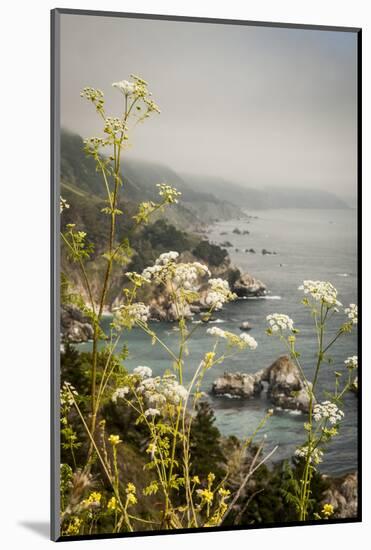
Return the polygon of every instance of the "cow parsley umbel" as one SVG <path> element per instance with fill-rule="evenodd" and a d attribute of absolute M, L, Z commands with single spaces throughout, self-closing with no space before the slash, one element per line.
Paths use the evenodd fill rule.
<path fill-rule="evenodd" d="M 337 295 L 338 293 L 335 287 L 329 282 L 323 281 L 319 281 L 305 280 L 302 285 L 299 286 L 299 290 L 303 290 L 304 294 L 315 301 L 325 305 L 329 307 L 336 307 L 342 305 L 337 299 Z"/>
<path fill-rule="evenodd" d="M 294 323 L 292 319 L 288 315 L 284 314 L 275 313 L 267 316 L 266 318 L 271 332 L 280 332 L 288 330 L 292 331 L 294 327 Z"/>
<path fill-rule="evenodd" d="M 225 339 L 230 347 L 236 347 L 242 349 L 248 348 L 252 350 L 256 349 L 258 345 L 255 339 L 251 336 L 245 333 L 240 334 L 242 335 L 237 335 L 231 332 L 223 330 L 218 327 L 212 327 L 207 329 L 207 334 L 220 338 Z"/>
<path fill-rule="evenodd" d="M 327 400 L 319 404 L 315 404 L 313 410 L 313 417 L 316 422 L 327 421 L 333 425 L 338 423 L 342 420 L 344 416 L 344 412 L 340 410 L 336 404 L 331 402 Z"/>
<path fill-rule="evenodd" d="M 352 325 L 357 325 L 358 323 L 358 308 L 356 304 L 350 304 L 348 308 L 345 308 L 344 312 L 346 313 Z"/>
<path fill-rule="evenodd" d="M 358 356 L 356 355 L 349 357 L 344 361 L 344 363 L 347 369 L 352 370 L 357 368 L 358 366 Z"/>

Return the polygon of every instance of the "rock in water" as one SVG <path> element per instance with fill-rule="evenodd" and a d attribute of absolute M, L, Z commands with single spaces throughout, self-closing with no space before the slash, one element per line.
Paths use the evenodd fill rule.
<path fill-rule="evenodd" d="M 301 377 L 298 367 L 290 360 L 288 356 L 281 356 L 269 367 L 262 372 L 260 380 L 268 382 L 268 396 L 274 405 L 285 409 L 298 410 L 304 412 L 308 412 L 309 408 L 309 396 Z"/>
<path fill-rule="evenodd" d="M 232 290 L 236 293 L 238 297 L 254 297 L 265 296 L 267 292 L 266 285 L 259 280 L 247 273 L 240 276 L 235 282 Z"/>
<path fill-rule="evenodd" d="M 263 382 L 268 383 L 267 396 L 271 400 L 272 404 L 283 409 L 296 410 L 304 412 L 308 412 L 309 408 L 309 397 L 308 392 L 302 380 L 298 367 L 290 360 L 288 356 L 282 356 L 275 361 L 269 368 L 258 370 L 255 374 L 233 373 L 224 372 L 224 375 L 216 379 L 212 387 L 212 392 L 214 395 L 236 397 L 248 399 L 253 397 L 260 396 L 264 388 Z"/>
<path fill-rule="evenodd" d="M 252 374 L 236 373 L 229 373 L 225 372 L 223 376 L 219 377 L 213 384 L 212 389 L 212 394 L 220 396 L 227 396 L 238 397 L 248 399 L 260 395 L 263 388 L 263 386 L 259 378 Z"/>
<path fill-rule="evenodd" d="M 240 330 L 248 331 L 252 328 L 249 322 L 248 321 L 244 321 L 240 326 Z"/>

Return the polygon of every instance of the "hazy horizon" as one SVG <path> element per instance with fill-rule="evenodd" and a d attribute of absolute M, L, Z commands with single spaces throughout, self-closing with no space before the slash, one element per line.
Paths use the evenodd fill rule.
<path fill-rule="evenodd" d="M 137 128 L 132 139 L 133 149 L 127 153 L 130 158 L 165 164 L 177 172 L 220 177 L 249 188 L 284 187 L 312 188 L 325 190 L 352 201 L 356 197 L 357 177 L 357 39 L 354 33 L 166 21 L 146 20 L 63 14 L 61 18 L 61 125 L 84 137 L 101 134 L 101 122 L 90 105 L 79 97 L 81 89 L 86 86 L 98 87 L 105 92 L 107 111 L 114 115 L 119 109 L 122 95 L 111 87 L 112 82 L 127 78 L 133 72 L 145 78 L 162 112 Z"/>

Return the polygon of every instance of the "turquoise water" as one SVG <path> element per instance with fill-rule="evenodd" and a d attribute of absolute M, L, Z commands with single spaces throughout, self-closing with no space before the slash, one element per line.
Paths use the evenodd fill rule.
<path fill-rule="evenodd" d="M 268 366 L 284 352 L 280 343 L 265 334 L 265 315 L 276 312 L 285 313 L 294 319 L 296 326 L 301 330 L 298 340 L 298 348 L 302 355 L 301 361 L 308 376 L 313 370 L 315 342 L 311 319 L 307 311 L 300 303 L 302 293 L 296 289 L 304 279 L 318 279 L 331 281 L 339 292 L 339 299 L 345 305 L 357 301 L 356 214 L 354 210 L 263 210 L 247 213 L 259 218 L 216 223 L 210 230 L 208 237 L 212 242 L 218 243 L 228 240 L 235 246 L 228 249 L 234 265 L 262 280 L 270 291 L 266 298 L 239 300 L 226 306 L 217 316 L 220 327 L 238 333 L 241 322 L 248 320 L 253 327 L 250 333 L 258 342 L 257 350 L 243 352 L 232 360 L 207 372 L 202 389 L 208 393 L 214 379 L 225 371 L 251 373 Z M 222 398 L 208 397 L 215 411 L 217 425 L 224 435 L 233 434 L 241 438 L 249 437 L 270 405 L 264 395 L 260 398 L 248 401 Z M 344 402 L 345 419 L 342 424 L 340 435 L 330 444 L 321 470 L 326 473 L 339 474 L 355 470 L 357 466 L 357 397 L 349 393 Z M 276 410 L 262 432 L 267 434 L 266 450 L 278 445 L 273 461 L 289 457 L 297 445 L 303 441 L 304 414 Z M 149 365 L 157 376 L 171 365 L 163 349 L 159 345 L 152 346 L 147 336 L 137 328 L 122 337 L 129 347 L 130 356 L 125 365 L 130 370 L 138 365 Z M 357 353 L 357 331 L 350 335 L 346 335 L 333 349 L 334 365 L 323 367 L 319 383 L 320 391 L 333 390 L 334 378 L 333 371 L 342 369 L 344 358 Z M 212 346 L 213 338 L 206 334 L 206 325 L 199 324 L 190 345 L 185 375 L 185 384 L 189 381 L 203 354 Z M 176 351 L 179 336 L 173 324 L 153 323 L 153 327 L 164 341 Z M 237 227 L 242 231 L 246 229 L 250 231 L 250 235 L 237 235 L 232 232 Z M 262 248 L 277 251 L 277 255 L 261 255 Z M 242 251 L 253 247 L 258 253 L 252 255 Z M 90 348 L 90 344 L 81 344 L 80 349 Z M 329 339 L 335 329 L 334 325 L 328 332 Z M 338 319 L 344 320 L 344 316 L 339 313 Z"/>

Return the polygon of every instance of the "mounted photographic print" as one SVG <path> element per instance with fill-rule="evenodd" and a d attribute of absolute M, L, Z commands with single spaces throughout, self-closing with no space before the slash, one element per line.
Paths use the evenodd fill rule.
<path fill-rule="evenodd" d="M 360 386 L 358 315 L 360 248 L 360 83 L 361 29 L 56 9 L 52 13 L 52 539 L 69 540 L 360 521 Z"/>

